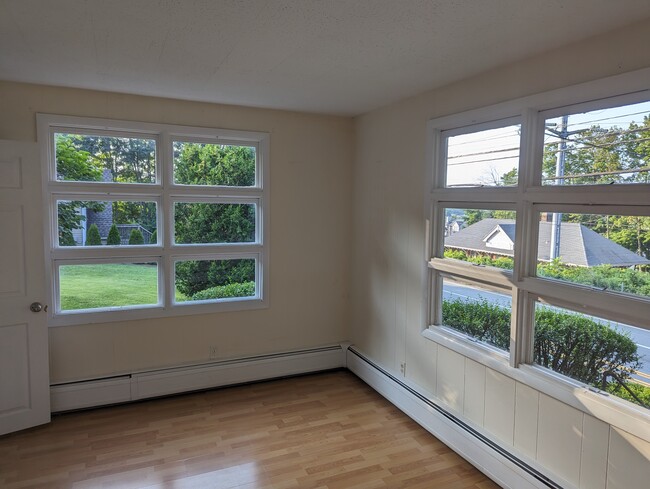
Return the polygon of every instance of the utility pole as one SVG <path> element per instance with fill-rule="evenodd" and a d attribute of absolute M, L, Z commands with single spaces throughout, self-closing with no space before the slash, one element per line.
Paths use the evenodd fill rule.
<path fill-rule="evenodd" d="M 566 139 L 569 134 L 567 129 L 568 125 L 568 115 L 564 115 L 559 126 L 556 130 L 550 130 L 560 138 L 556 163 L 556 185 L 563 185 L 564 181 L 563 177 L 566 157 Z M 555 212 L 552 217 L 550 259 L 553 260 L 560 257 L 560 240 L 562 213 Z"/>

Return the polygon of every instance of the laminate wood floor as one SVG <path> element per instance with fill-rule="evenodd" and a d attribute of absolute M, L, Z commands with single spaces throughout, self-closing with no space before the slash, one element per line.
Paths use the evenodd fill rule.
<path fill-rule="evenodd" d="M 198 393 L 56 416 L 49 425 L 0 437 L 0 487 L 7 489 L 27 488 L 214 489 L 357 488 L 405 488 L 486 489 L 499 487 L 348 371 L 332 372 Z"/>

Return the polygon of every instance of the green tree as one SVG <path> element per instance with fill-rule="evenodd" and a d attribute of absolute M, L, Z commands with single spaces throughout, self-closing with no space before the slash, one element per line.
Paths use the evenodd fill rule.
<path fill-rule="evenodd" d="M 128 244 L 131 245 L 143 245 L 144 243 L 144 238 L 142 232 L 137 228 L 133 229 L 132 229 L 129 237 Z"/>
<path fill-rule="evenodd" d="M 89 152 L 80 150 L 75 145 L 80 137 L 61 134 L 57 134 L 55 138 L 57 179 L 65 181 L 97 181 L 101 179 L 102 172 L 101 165 Z M 72 232 L 76 229 L 80 229 L 85 218 L 78 210 L 82 208 L 87 208 L 96 212 L 101 212 L 104 208 L 104 204 L 97 202 L 71 201 L 60 201 L 58 205 L 58 227 L 59 245 L 64 246 L 72 246 L 76 245 Z"/>
<path fill-rule="evenodd" d="M 157 239 L 158 241 L 157 234 L 157 229 L 154 229 L 151 236 L 150 237 L 149 244 L 157 244 Z"/>
<path fill-rule="evenodd" d="M 121 244 L 121 240 L 118 228 L 115 224 L 113 224 L 110 229 L 107 237 L 107 241 L 106 244 L 109 245 L 116 246 L 114 245 L 119 245 Z"/>
<path fill-rule="evenodd" d="M 87 230 L 85 246 L 98 246 L 102 245 L 101 239 L 100 235 L 99 230 L 96 224 L 92 224 Z"/>
<path fill-rule="evenodd" d="M 174 147 L 174 179 L 176 183 L 188 185 L 251 186 L 255 184 L 255 148 L 212 144 L 178 143 Z M 175 242 L 184 244 L 207 243 L 227 243 L 250 242 L 255 239 L 255 209 L 253 205 L 239 204 L 178 203 L 175 207 Z M 176 266 L 176 278 L 177 286 L 182 293 L 191 296 L 202 290 L 232 283 L 250 282 L 255 280 L 255 260 L 243 259 L 241 260 L 207 260 L 179 262 Z"/>

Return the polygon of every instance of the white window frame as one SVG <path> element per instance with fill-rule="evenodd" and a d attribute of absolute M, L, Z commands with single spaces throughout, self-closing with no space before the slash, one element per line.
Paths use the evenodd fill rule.
<path fill-rule="evenodd" d="M 243 310 L 269 307 L 269 133 L 244 131 L 45 114 L 37 114 L 37 132 L 41 153 L 43 175 L 46 278 L 51 307 L 48 312 L 48 326 L 58 326 Z M 54 136 L 58 131 L 79 134 L 148 138 L 156 140 L 156 181 L 152 184 L 57 181 Z M 103 201 L 126 200 L 149 201 L 157 203 L 157 244 L 132 247 L 62 247 L 58 246 L 57 200 L 71 200 L 86 200 Z M 130 306 L 62 312 L 60 308 L 58 288 L 58 266 L 69 264 L 132 262 L 136 260 L 158 263 L 158 303 L 154 305 Z M 173 141 L 252 146 L 256 149 L 255 182 L 251 187 L 182 185 L 173 182 Z M 174 244 L 174 229 L 173 214 L 175 202 L 238 203 L 255 205 L 255 241 L 250 243 Z M 213 301 L 174 302 L 174 262 L 185 260 L 240 259 L 250 258 L 256 261 L 256 291 L 253 297 L 221 299 Z"/>
<path fill-rule="evenodd" d="M 650 329 L 650 300 L 548 279 L 536 277 L 538 218 L 539 210 L 568 210 L 593 214 L 650 215 L 650 184 L 562 186 L 544 186 L 540 183 L 545 119 L 568 112 L 580 112 L 650 100 L 650 68 L 635 72 L 506 102 L 497 105 L 430 120 L 427 125 L 427 172 L 425 198 L 427 221 L 426 266 L 422 332 L 423 336 L 569 404 L 650 441 L 650 413 L 646 409 L 602 392 L 597 389 L 533 364 L 534 305 L 537 299 L 562 307 Z M 445 187 L 446 161 L 445 136 L 510 125 L 514 122 L 522 124 L 517 187 Z M 444 258 L 444 207 L 479 209 L 511 209 L 517 212 L 514 267 L 512 271 L 489 267 L 477 267 L 468 263 Z M 512 293 L 511 339 L 510 352 L 500 351 L 441 324 L 442 276 L 450 276 L 509 289 Z"/>

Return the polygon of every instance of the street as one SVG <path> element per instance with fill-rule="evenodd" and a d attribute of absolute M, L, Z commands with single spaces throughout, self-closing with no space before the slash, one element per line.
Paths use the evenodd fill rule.
<path fill-rule="evenodd" d="M 484 299 L 492 303 L 511 308 L 511 296 L 507 294 L 502 294 L 470 287 L 462 285 L 445 283 L 443 291 L 444 298 L 450 300 L 458 299 L 471 300 L 477 300 Z M 639 370 L 639 372 L 650 375 L 650 331 L 629 325 L 612 321 L 604 320 L 596 317 L 590 316 L 594 321 L 602 323 L 619 330 L 628 334 L 633 341 L 637 344 L 638 352 L 643 364 Z M 648 382 L 650 379 L 640 379 Z"/>

